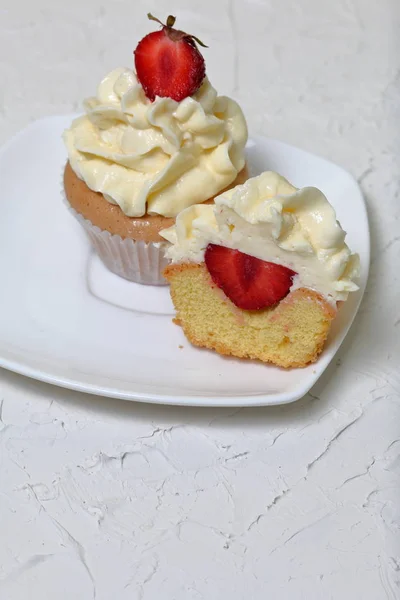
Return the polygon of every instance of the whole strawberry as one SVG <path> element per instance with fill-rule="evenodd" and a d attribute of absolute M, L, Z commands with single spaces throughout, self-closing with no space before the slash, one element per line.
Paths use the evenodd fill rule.
<path fill-rule="evenodd" d="M 163 28 L 159 31 L 153 32 L 145 36 L 139 43 L 134 53 L 137 77 L 143 88 L 147 97 L 152 101 L 158 96 L 171 98 L 178 101 L 194 94 L 200 86 L 205 76 L 205 64 L 204 59 L 196 46 L 196 42 L 202 46 L 206 47 L 199 39 L 182 31 L 173 28 L 176 18 L 170 15 L 165 25 L 149 13 L 147 18 L 158 22 Z"/>

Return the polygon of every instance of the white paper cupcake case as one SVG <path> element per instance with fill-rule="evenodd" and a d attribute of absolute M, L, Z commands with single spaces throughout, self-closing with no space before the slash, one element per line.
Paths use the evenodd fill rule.
<path fill-rule="evenodd" d="M 84 228 L 99 257 L 107 268 L 117 275 L 133 282 L 150 285 L 168 285 L 162 274 L 164 269 L 171 262 L 163 255 L 168 243 L 160 242 L 148 243 L 141 241 L 135 241 L 129 238 L 123 239 L 118 235 L 114 235 L 94 225 L 73 209 L 65 198 L 70 211 Z"/>

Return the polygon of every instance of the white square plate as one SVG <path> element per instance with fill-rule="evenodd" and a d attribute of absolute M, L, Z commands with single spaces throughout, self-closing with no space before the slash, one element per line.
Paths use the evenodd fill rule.
<path fill-rule="evenodd" d="M 191 347 L 180 328 L 172 323 L 173 309 L 167 288 L 142 286 L 127 282 L 108 272 L 93 254 L 81 227 L 69 213 L 61 199 L 60 188 L 61 172 L 67 156 L 60 136 L 71 121 L 71 116 L 45 118 L 31 125 L 8 143 L 0 152 L 1 209 L 0 234 L 0 366 L 50 383 L 86 392 L 123 399 L 170 404 L 216 406 L 250 406 L 286 403 L 302 397 L 316 382 L 336 353 L 354 318 L 366 285 L 369 262 L 369 230 L 366 210 L 361 192 L 353 177 L 341 168 L 323 159 L 279 142 L 258 137 L 248 143 L 248 162 L 253 176 L 266 169 L 277 170 L 297 186 L 313 185 L 321 189 L 335 207 L 339 219 L 347 232 L 350 247 L 360 254 L 362 268 L 360 288 L 340 310 L 323 353 L 317 363 L 306 368 L 287 371 L 260 363 L 224 358 L 212 352 Z"/>

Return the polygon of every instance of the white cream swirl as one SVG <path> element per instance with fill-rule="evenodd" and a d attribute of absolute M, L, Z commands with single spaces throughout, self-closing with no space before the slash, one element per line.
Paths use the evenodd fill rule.
<path fill-rule="evenodd" d="M 161 235 L 172 244 L 165 254 L 174 262 L 202 262 L 207 244 L 212 243 L 236 249 L 263 260 L 283 265 L 293 270 L 298 274 L 294 279 L 292 289 L 304 287 L 316 290 L 332 302 L 347 299 L 348 293 L 359 289 L 355 282 L 359 274 L 359 256 L 352 253 L 345 243 L 345 233 L 336 219 L 335 211 L 321 191 L 311 186 L 298 190 L 277 173 L 266 172 L 216 197 L 214 205 L 198 205 L 187 208 L 178 215 L 175 226 L 162 231 Z"/>
<path fill-rule="evenodd" d="M 72 168 L 91 190 L 103 193 L 108 202 L 119 205 L 123 212 L 130 217 L 143 216 L 146 212 L 174 218 L 182 209 L 212 197 L 231 183 L 245 164 L 244 149 L 247 139 L 247 126 L 241 109 L 232 99 L 218 95 L 207 79 L 193 96 L 177 102 L 169 98 L 156 98 L 153 103 L 148 100 L 133 71 L 119 67 L 105 77 L 98 88 L 97 97 L 85 101 L 86 115 L 76 119 L 63 135 Z"/>

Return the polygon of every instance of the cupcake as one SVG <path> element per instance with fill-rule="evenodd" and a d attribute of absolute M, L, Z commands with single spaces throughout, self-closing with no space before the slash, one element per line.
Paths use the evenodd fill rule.
<path fill-rule="evenodd" d="M 63 134 L 69 157 L 64 172 L 64 188 L 66 199 L 73 213 L 84 228 L 103 262 L 113 272 L 129 280 L 146 284 L 165 284 L 162 272 L 169 261 L 163 256 L 166 244 L 159 232 L 173 225 L 178 213 L 195 204 L 211 202 L 216 195 L 246 179 L 245 146 L 247 139 L 246 121 L 238 104 L 230 98 L 218 95 L 206 76 L 204 59 L 197 47 L 198 39 L 174 28 L 175 18 L 169 17 L 166 25 L 144 37 L 135 50 L 135 71 L 125 68 L 117 68 L 107 75 L 99 85 L 96 96 L 84 101 L 85 115 L 76 119 Z"/>
<path fill-rule="evenodd" d="M 336 219 L 335 211 L 326 198 L 318 189 L 311 187 L 298 190 L 276 173 L 266 172 L 216 197 L 214 206 L 201 205 L 191 206 L 178 215 L 175 225 L 160 233 L 171 244 L 166 254 L 173 262 L 165 269 L 165 277 L 170 283 L 171 296 L 176 310 L 176 322 L 181 325 L 187 337 L 194 345 L 212 349 L 222 354 L 268 362 L 281 367 L 303 367 L 317 359 L 323 348 L 340 303 L 359 288 L 356 283 L 359 272 L 359 256 L 352 253 L 345 243 L 345 233 Z"/>

